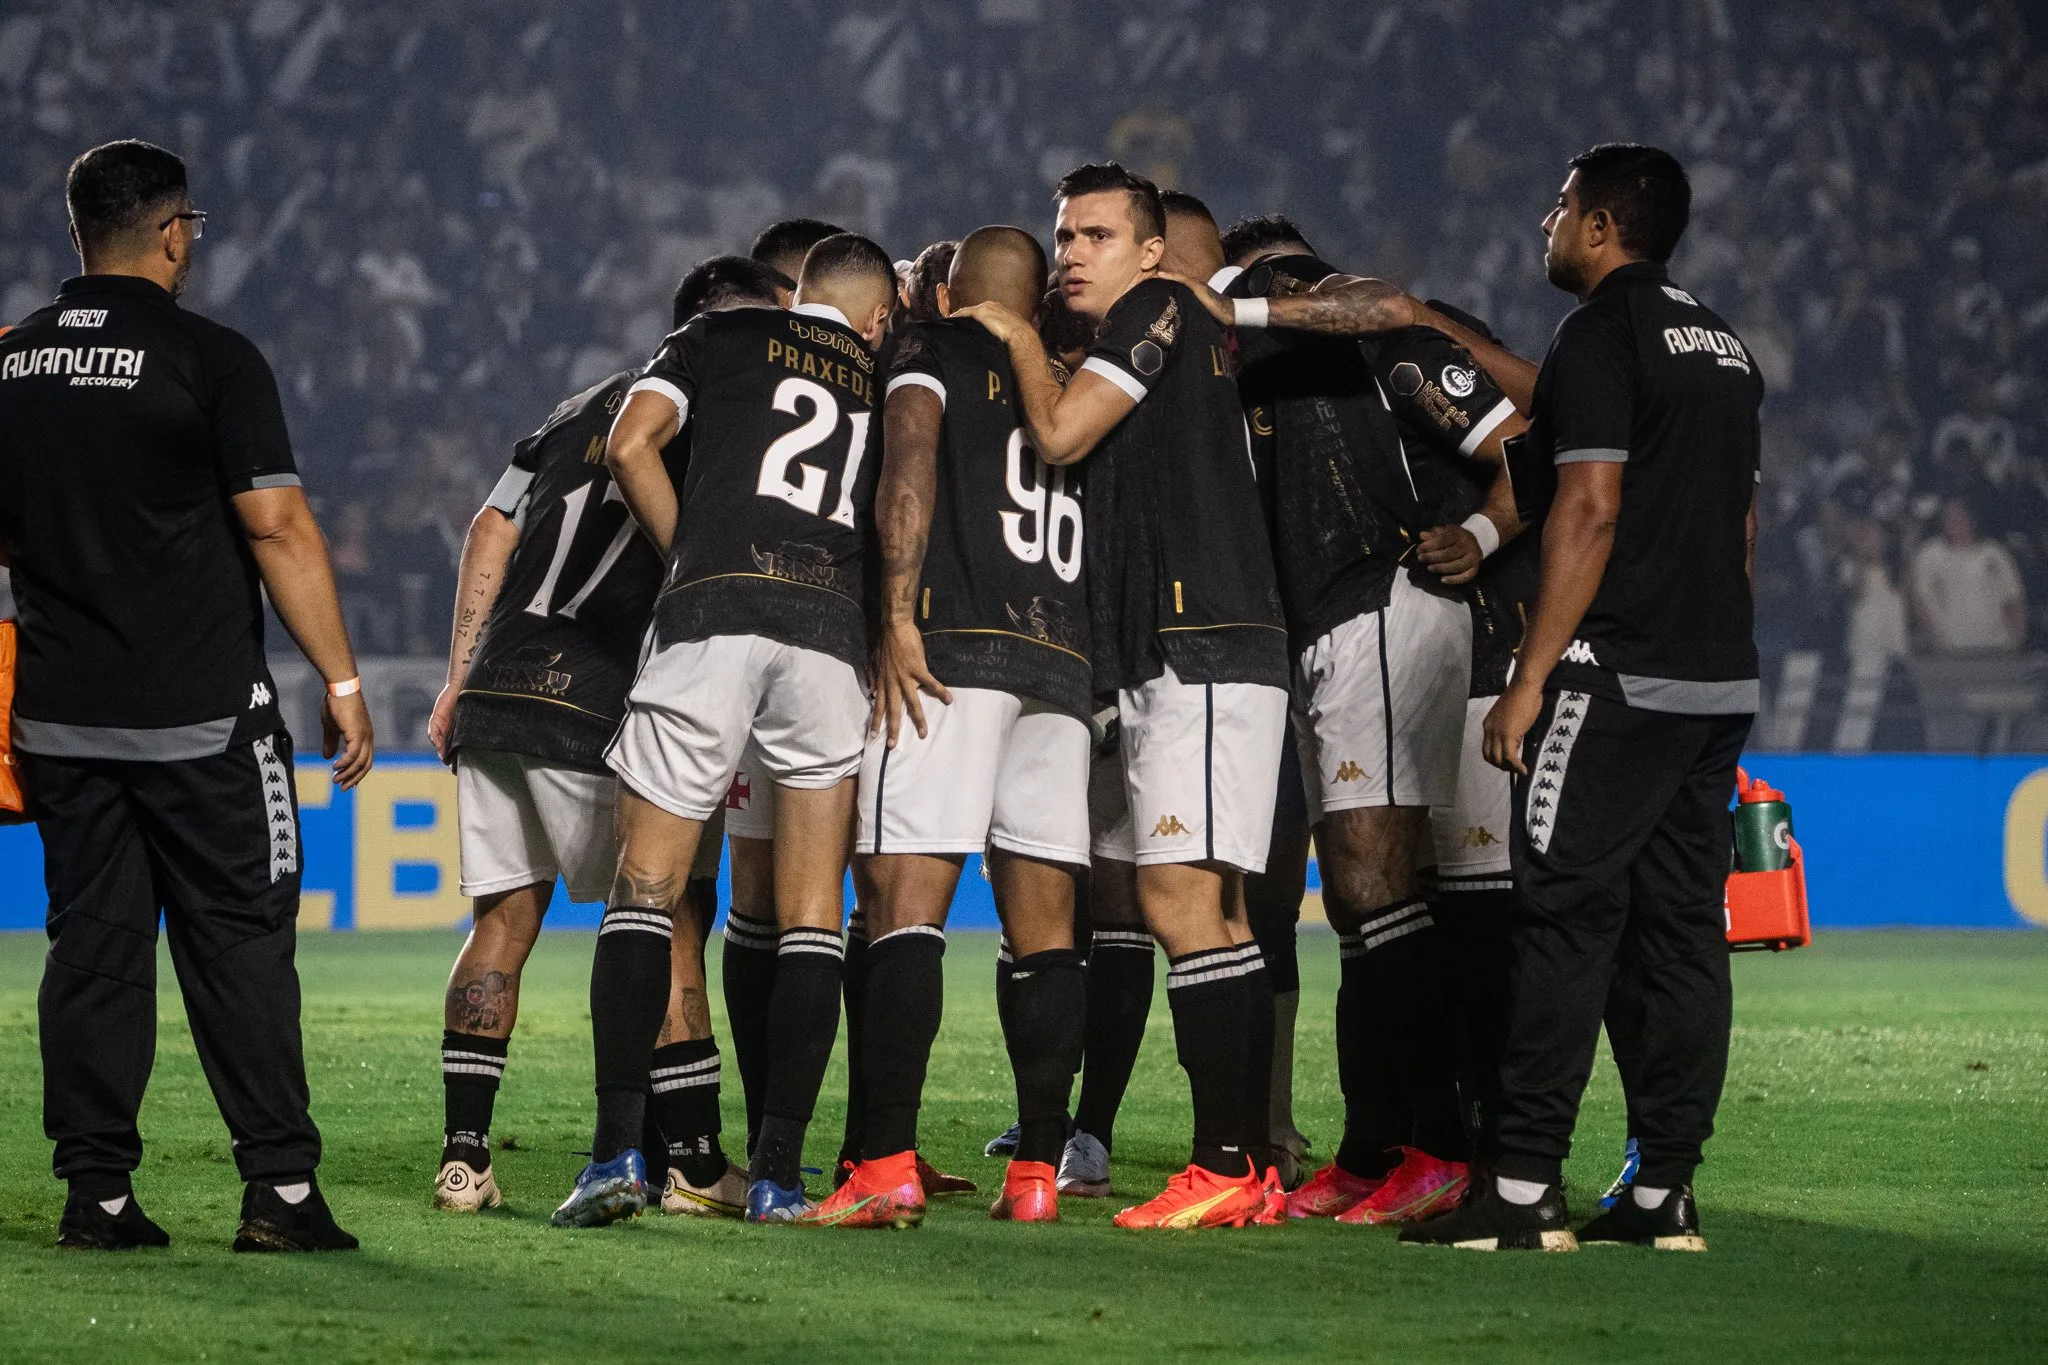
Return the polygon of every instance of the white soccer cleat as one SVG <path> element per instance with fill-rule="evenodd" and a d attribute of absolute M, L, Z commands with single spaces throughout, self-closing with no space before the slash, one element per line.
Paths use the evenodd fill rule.
<path fill-rule="evenodd" d="M 1105 1198 L 1111 1193 L 1108 1151 L 1101 1142 L 1092 1135 L 1077 1130 L 1069 1137 L 1062 1154 L 1056 1185 L 1059 1195 L 1083 1198 Z"/>
<path fill-rule="evenodd" d="M 501 1207 L 503 1201 L 490 1167 L 478 1173 L 460 1158 L 444 1162 L 435 1183 L 433 1203 L 437 1209 L 458 1213 L 473 1213 L 485 1208 Z"/>
<path fill-rule="evenodd" d="M 662 1213 L 669 1215 L 741 1219 L 745 1212 L 748 1181 L 744 1170 L 729 1162 L 726 1171 L 708 1187 L 690 1185 L 679 1169 L 670 1166 L 661 1202 Z"/>

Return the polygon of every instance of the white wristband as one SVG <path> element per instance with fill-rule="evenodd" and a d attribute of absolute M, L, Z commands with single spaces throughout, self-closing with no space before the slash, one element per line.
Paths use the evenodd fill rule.
<path fill-rule="evenodd" d="M 1461 523 L 1462 527 L 1470 532 L 1478 542 L 1482 558 L 1490 557 L 1499 547 L 1501 540 L 1498 530 L 1484 512 L 1472 514 Z"/>
<path fill-rule="evenodd" d="M 1233 300 L 1233 323 L 1235 327 L 1256 329 L 1268 327 L 1270 303 L 1268 299 L 1260 297 Z"/>
<path fill-rule="evenodd" d="M 340 682 L 328 683 L 327 688 L 328 694 L 333 697 L 343 697 L 356 694 L 361 691 L 361 681 L 359 675 Z"/>

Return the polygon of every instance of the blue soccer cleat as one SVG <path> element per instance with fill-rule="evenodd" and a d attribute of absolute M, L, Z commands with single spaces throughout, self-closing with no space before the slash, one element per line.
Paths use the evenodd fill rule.
<path fill-rule="evenodd" d="M 1008 1158 L 1014 1156 L 1020 1138 L 1021 1124 L 1014 1122 L 1005 1131 L 989 1141 L 985 1146 L 984 1151 L 985 1156 L 991 1158 Z"/>
<path fill-rule="evenodd" d="M 1626 1142 L 1624 1164 L 1622 1170 L 1599 1201 L 1599 1206 L 1604 1209 L 1612 1208 L 1636 1178 L 1640 1165 L 1640 1153 L 1637 1138 L 1629 1137 Z"/>
<path fill-rule="evenodd" d="M 747 1190 L 744 1220 L 750 1223 L 793 1223 L 813 1207 L 801 1184 L 793 1188 L 781 1187 L 766 1178 L 752 1181 Z"/>
<path fill-rule="evenodd" d="M 644 1160 L 638 1149 L 628 1149 L 610 1161 L 589 1163 L 579 1175 L 572 1193 L 554 1212 L 549 1221 L 556 1227 L 597 1227 L 633 1217 L 644 1211 L 650 1197 Z"/>

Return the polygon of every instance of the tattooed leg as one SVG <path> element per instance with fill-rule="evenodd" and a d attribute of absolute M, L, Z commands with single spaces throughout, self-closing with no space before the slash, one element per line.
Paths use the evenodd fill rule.
<path fill-rule="evenodd" d="M 451 972 L 444 1003 L 444 1027 L 449 1031 L 496 1038 L 509 1037 L 516 1019 L 520 973 L 536 941 L 552 888 L 552 883 L 531 885 L 475 899 L 473 927 Z"/>

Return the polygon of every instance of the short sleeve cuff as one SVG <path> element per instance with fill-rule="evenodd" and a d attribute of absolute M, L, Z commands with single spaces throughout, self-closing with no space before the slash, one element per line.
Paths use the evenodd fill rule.
<path fill-rule="evenodd" d="M 1460 455 L 1470 457 L 1505 420 L 1515 412 L 1512 402 L 1504 398 L 1499 403 L 1476 422 L 1458 447 Z"/>
<path fill-rule="evenodd" d="M 946 401 L 947 392 L 943 382 L 933 375 L 916 371 L 909 371 L 891 377 L 886 385 L 885 399 L 905 387 L 921 387 L 937 395 L 943 408 Z"/>
<path fill-rule="evenodd" d="M 1628 453 L 1625 449 L 1613 448 L 1579 448 L 1558 452 L 1554 460 L 1557 465 L 1586 462 L 1625 463 L 1628 459 Z"/>
<path fill-rule="evenodd" d="M 486 500 L 486 505 L 499 511 L 509 518 L 517 516 L 519 506 L 534 479 L 534 472 L 513 466 L 506 469 Z"/>
<path fill-rule="evenodd" d="M 302 480 L 298 473 L 289 470 L 247 476 L 229 480 L 228 487 L 231 495 L 243 492 L 275 488 L 302 487 Z"/>
<path fill-rule="evenodd" d="M 1093 373 L 1105 379 L 1122 391 L 1135 402 L 1141 402 L 1147 396 L 1148 390 L 1146 386 L 1122 368 L 1099 356 L 1090 355 L 1081 366 L 1081 371 Z"/>
<path fill-rule="evenodd" d="M 644 392 L 656 393 L 669 399 L 677 409 L 679 422 L 686 421 L 690 408 L 690 400 L 675 384 L 656 376 L 647 376 L 636 381 L 628 390 L 628 399 L 635 393 Z"/>

